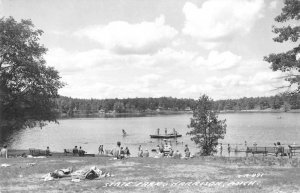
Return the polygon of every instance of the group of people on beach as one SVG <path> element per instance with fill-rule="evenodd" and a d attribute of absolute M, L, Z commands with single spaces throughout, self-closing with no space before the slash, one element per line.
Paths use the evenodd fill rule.
<path fill-rule="evenodd" d="M 289 156 L 290 159 L 292 157 L 291 146 L 292 145 L 288 145 L 288 147 L 286 151 L 280 142 L 276 142 L 275 144 L 274 142 L 274 151 L 271 152 L 274 152 L 276 157 L 279 155 L 280 156 Z M 245 141 L 244 146 L 244 148 L 240 149 L 238 149 L 238 144 L 235 145 L 234 153 L 235 152 L 243 151 L 246 152 L 246 156 L 248 155 L 249 151 L 252 152 L 248 149 L 252 147 L 248 147 L 247 141 Z M 219 145 L 219 153 L 221 157 L 223 153 L 223 146 L 221 142 Z M 230 154 L 232 151 L 231 145 L 229 143 L 227 146 L 228 156 L 230 156 Z M 255 142 L 254 141 L 253 146 L 254 149 L 259 148 L 259 147 L 256 146 L 259 145 Z M 268 148 L 270 148 L 269 146 Z M 295 146 L 295 143 L 294 144 Z"/>
<path fill-rule="evenodd" d="M 174 151 L 170 143 L 166 140 L 164 140 L 164 144 L 162 143 L 152 150 L 156 153 L 154 157 L 158 158 L 161 157 L 188 158 L 192 157 L 187 143 L 184 148 L 184 153 L 183 157 L 179 150 Z M 128 147 L 122 147 L 121 142 L 117 142 L 116 148 L 109 150 L 104 150 L 103 144 L 98 147 L 98 155 L 104 154 L 111 155 L 118 159 L 122 159 L 130 157 L 131 153 Z M 288 145 L 287 152 L 279 141 L 274 144 L 276 158 L 279 154 L 279 156 L 289 156 L 289 158 L 292 158 L 292 150 L 291 146 L 295 145 L 295 143 L 292 145 Z M 72 152 L 66 152 L 69 153 L 73 153 L 73 156 L 84 156 L 86 153 L 80 145 L 79 150 L 76 145 L 72 150 Z M 137 157 L 149 157 L 150 155 L 148 149 L 143 150 L 142 146 L 140 144 L 138 147 L 138 152 Z M 237 143 L 235 147 L 234 152 L 242 151 L 246 152 L 246 157 L 249 152 L 249 148 L 246 140 L 244 144 L 245 148 L 239 149 Z M 7 145 L 3 145 L 0 152 L 0 157 L 8 158 L 8 152 Z M 219 143 L 218 147 L 219 155 L 223 157 L 223 144 Z M 50 150 L 49 145 L 45 151 L 46 156 L 51 156 L 52 152 Z M 228 156 L 230 156 L 232 149 L 230 144 L 227 144 L 227 148 Z M 254 148 L 257 147 L 257 143 L 254 141 L 253 146 Z"/>
<path fill-rule="evenodd" d="M 167 144 L 169 143 L 165 140 L 165 144 L 159 145 L 157 145 L 155 158 L 165 157 L 180 158 L 190 158 L 191 156 L 191 154 L 187 144 L 185 145 L 184 152 L 184 157 L 179 151 L 179 150 L 174 151 L 172 148 L 171 144 Z"/>
<path fill-rule="evenodd" d="M 80 156 L 80 157 L 84 156 L 86 152 L 85 152 L 80 145 L 79 149 L 78 150 L 77 146 L 75 146 L 72 151 L 74 157 L 75 156 Z"/>
<path fill-rule="evenodd" d="M 179 150 L 174 151 L 171 145 L 172 144 L 169 144 L 167 140 L 164 140 L 164 144 L 157 145 L 156 149 L 151 150 L 155 152 L 155 156 L 154 157 L 158 158 L 163 157 L 184 158 L 188 158 L 192 157 L 188 145 L 186 144 L 184 148 L 184 153 L 182 157 L 182 155 L 179 151 Z M 116 157 L 122 159 L 130 156 L 130 153 L 128 147 L 125 148 L 121 147 L 121 143 L 119 141 L 117 144 L 117 148 L 109 152 L 107 152 Z M 231 152 L 235 152 L 236 153 L 240 151 L 245 151 L 247 155 L 248 145 L 246 140 L 244 144 L 245 147 L 241 149 L 238 148 L 238 144 L 237 143 L 233 149 L 231 145 L 232 144 L 227 144 L 227 155 L 230 156 Z M 280 142 L 276 142 L 278 143 L 274 143 L 275 147 L 275 155 L 278 156 L 278 155 L 283 156 L 286 154 L 283 147 Z M 140 157 L 150 157 L 148 149 L 143 149 L 141 145 L 139 145 L 138 148 L 138 152 L 137 156 Z M 223 156 L 223 144 L 219 142 L 219 152 L 220 156 Z M 99 154 L 104 154 L 103 145 L 99 145 Z M 291 157 L 290 147 L 288 150 L 287 156 Z M 257 142 L 253 142 L 253 147 L 257 147 Z"/>
<path fill-rule="evenodd" d="M 130 148 L 126 147 L 125 148 L 121 146 L 121 142 L 118 141 L 117 144 L 117 146 L 111 150 L 106 150 L 105 154 L 111 155 L 118 159 L 123 159 L 129 157 L 130 157 L 131 154 L 129 149 Z M 100 145 L 98 149 L 98 154 L 104 154 L 104 152 L 103 145 Z"/>
<path fill-rule="evenodd" d="M 184 153 L 183 157 L 182 155 L 179 151 L 179 150 L 174 151 L 171 145 L 166 141 L 165 140 L 165 144 L 157 145 L 157 146 L 156 150 L 151 150 L 156 152 L 155 153 L 155 158 L 165 157 L 182 158 L 188 158 L 192 157 L 189 149 L 188 145 L 185 145 Z M 130 151 L 128 147 L 123 148 L 121 145 L 121 142 L 118 141 L 116 147 L 111 150 L 105 150 L 105 153 L 104 152 L 103 145 L 100 145 L 98 149 L 98 154 L 104 154 L 110 155 L 116 158 L 117 159 L 124 159 L 130 157 L 131 155 Z M 138 150 L 137 157 L 146 157 L 144 158 L 150 157 L 150 153 L 147 149 L 143 150 L 142 145 L 138 145 Z"/>
<path fill-rule="evenodd" d="M 242 150 L 238 148 L 238 144 L 235 144 L 235 146 L 233 150 L 231 144 L 227 144 L 227 148 L 228 156 L 230 156 L 231 152 L 235 152 L 236 153 L 240 151 Z M 223 144 L 221 143 L 219 143 L 219 152 L 220 156 L 223 156 Z M 242 147 L 243 150 L 246 151 L 248 146 L 247 141 L 245 141 L 244 144 L 244 148 Z M 257 143 L 255 141 L 253 144 L 253 147 L 257 147 Z"/>
<path fill-rule="evenodd" d="M 147 148 L 145 151 L 144 151 L 141 145 L 139 145 L 138 150 L 138 157 L 149 157 L 149 152 Z"/>
<path fill-rule="evenodd" d="M 282 146 L 280 142 L 276 142 L 278 143 L 274 143 L 274 146 L 276 150 L 276 158 L 278 155 L 282 156 L 286 156 L 286 155 L 290 158 L 292 158 L 292 149 L 291 145 L 288 145 L 288 148 L 286 152 L 284 151 L 284 147 Z M 295 146 L 295 143 L 294 144 Z"/>
<path fill-rule="evenodd" d="M 219 151 L 221 157 L 223 154 L 223 146 L 221 142 L 219 146 Z M 230 157 L 231 150 L 231 146 L 229 143 L 227 147 L 228 154 Z"/>

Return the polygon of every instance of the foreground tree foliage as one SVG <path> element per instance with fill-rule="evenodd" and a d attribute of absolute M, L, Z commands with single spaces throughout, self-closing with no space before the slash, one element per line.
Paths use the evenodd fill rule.
<path fill-rule="evenodd" d="M 226 120 L 218 120 L 217 112 L 213 110 L 213 100 L 209 99 L 209 97 L 203 94 L 198 100 L 193 110 L 193 116 L 191 119 L 190 125 L 187 127 L 192 128 L 192 130 L 186 134 L 194 136 L 190 139 L 193 141 L 202 149 L 202 155 L 210 155 L 216 151 L 216 147 L 218 143 L 218 139 L 224 139 L 225 134 L 227 125 L 226 124 Z"/>
<path fill-rule="evenodd" d="M 41 124 L 46 121 L 56 121 L 57 113 L 55 106 L 56 103 L 54 99 L 58 97 L 57 90 L 63 86 L 58 73 L 54 68 L 46 66 L 43 56 L 47 50 L 45 47 L 38 42 L 43 31 L 36 29 L 30 20 L 22 20 L 18 22 L 11 17 L 7 18 L 0 18 L 0 126 L 34 126 L 38 123 Z"/>
<path fill-rule="evenodd" d="M 277 27 L 273 27 L 273 32 L 278 36 L 272 39 L 276 42 L 283 43 L 283 42 L 290 41 L 296 44 L 297 46 L 287 52 L 275 54 L 273 53 L 266 57 L 264 57 L 264 60 L 271 63 L 271 67 L 274 72 L 279 70 L 288 74 L 284 79 L 290 82 L 290 86 L 295 85 L 297 86 L 296 92 L 300 92 L 300 44 L 297 43 L 299 39 L 300 35 L 300 21 L 299 23 L 300 15 L 300 0 L 285 0 L 284 3 L 285 4 L 280 15 L 275 18 L 275 21 L 282 23 L 287 23 L 287 26 Z"/>

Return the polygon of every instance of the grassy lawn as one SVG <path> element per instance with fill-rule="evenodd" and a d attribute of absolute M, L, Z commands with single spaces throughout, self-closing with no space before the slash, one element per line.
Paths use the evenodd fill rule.
<path fill-rule="evenodd" d="M 203 157 L 186 160 L 163 158 L 159 159 L 151 158 L 131 158 L 124 160 L 115 160 L 105 157 L 52 157 L 44 159 L 20 158 L 0 159 L 0 164 L 6 163 L 12 165 L 9 167 L 0 167 L 0 192 L 108 192 L 215 192 L 253 192 L 257 193 L 264 192 L 300 192 L 300 159 L 294 158 L 291 160 L 272 157 L 227 158 L 211 157 Z M 105 171 L 111 172 L 114 176 L 103 178 L 96 180 L 83 180 L 79 182 L 72 182 L 70 177 L 58 179 L 51 181 L 43 181 L 42 176 L 57 169 L 71 167 L 75 170 L 88 168 L 95 166 Z M 36 163 L 32 167 L 28 163 Z"/>

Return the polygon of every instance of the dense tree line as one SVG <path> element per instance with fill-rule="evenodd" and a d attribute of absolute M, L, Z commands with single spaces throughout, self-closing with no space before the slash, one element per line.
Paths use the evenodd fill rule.
<path fill-rule="evenodd" d="M 61 113 L 66 113 L 71 116 L 75 113 L 79 113 L 88 114 L 97 113 L 100 111 L 106 113 L 110 112 L 123 113 L 131 113 L 152 111 L 156 111 L 157 109 L 166 110 L 170 110 L 174 111 L 185 110 L 193 106 L 195 101 L 192 99 L 179 99 L 170 97 L 152 98 L 139 98 L 117 99 L 119 98 L 113 99 L 75 99 L 67 97 L 61 97 L 56 100 L 57 106 Z"/>
<path fill-rule="evenodd" d="M 170 97 L 150 98 L 137 98 L 117 99 L 119 98 L 111 99 L 79 99 L 62 96 L 56 100 L 57 107 L 61 113 L 71 116 L 75 114 L 90 114 L 102 112 L 103 113 L 115 112 L 118 113 L 137 113 L 142 112 L 165 111 L 184 111 L 194 109 L 196 102 L 194 99 L 179 99 Z M 213 102 L 213 109 L 217 111 L 229 111 L 252 110 L 280 109 L 286 111 L 293 109 L 300 109 L 300 94 L 291 94 L 286 93 L 278 95 L 267 97 L 257 97 L 234 99 L 218 100 Z"/>
<path fill-rule="evenodd" d="M 226 110 L 232 110 L 236 111 L 243 110 L 261 110 L 272 109 L 276 110 L 281 109 L 285 111 L 287 111 L 293 109 L 300 109 L 300 94 L 292 93 L 286 93 L 282 94 L 268 97 L 258 97 L 252 98 L 254 97 L 248 98 L 244 97 L 244 98 L 237 99 L 219 100 L 214 102 L 214 109 L 219 111 Z"/>

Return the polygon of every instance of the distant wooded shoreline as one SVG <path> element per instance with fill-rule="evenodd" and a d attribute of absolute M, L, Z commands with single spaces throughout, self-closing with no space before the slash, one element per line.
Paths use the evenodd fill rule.
<path fill-rule="evenodd" d="M 171 97 L 149 98 L 137 98 L 117 99 L 119 98 L 111 99 L 80 99 L 61 96 L 56 101 L 56 106 L 57 112 L 61 115 L 58 117 L 70 117 L 98 115 L 114 116 L 115 115 L 146 115 L 169 114 L 178 114 L 191 113 L 196 102 L 196 99 L 185 99 L 183 98 L 179 99 Z M 248 98 L 217 100 L 213 102 L 213 109 L 221 113 L 241 113 L 248 112 L 246 113 L 254 112 L 261 113 L 268 112 L 266 113 L 288 112 L 295 113 L 300 112 L 300 94 L 288 94 L 283 94 L 267 97 L 252 97 Z"/>

